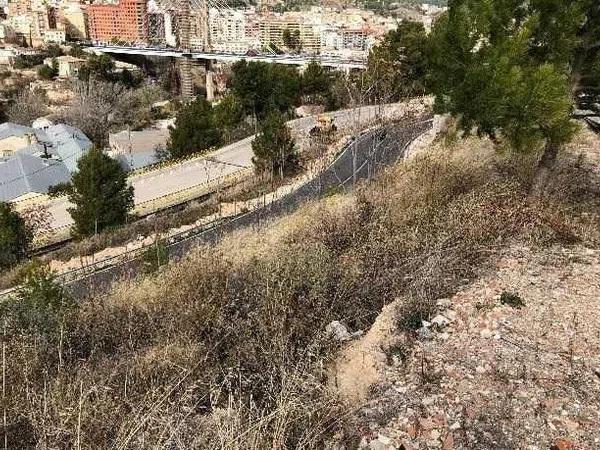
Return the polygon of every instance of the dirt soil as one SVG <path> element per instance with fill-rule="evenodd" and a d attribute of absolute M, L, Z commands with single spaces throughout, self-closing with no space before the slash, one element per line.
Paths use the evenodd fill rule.
<path fill-rule="evenodd" d="M 340 382 L 339 386 L 348 399 L 355 400 L 370 394 L 370 398 L 358 412 L 363 447 L 375 449 L 401 448 L 410 449 L 442 448 L 446 450 L 466 448 L 489 449 L 567 449 L 600 449 L 600 251 L 583 248 L 562 249 L 558 248 L 538 253 L 526 248 L 511 248 L 497 260 L 495 271 L 450 298 L 438 301 L 440 325 L 432 324 L 429 333 L 410 342 L 407 336 L 398 336 L 393 344 L 389 334 L 375 332 L 381 342 L 375 343 L 368 332 L 364 338 L 370 351 L 357 352 L 357 348 L 366 348 L 361 341 L 354 342 L 347 350 L 339 372 L 342 379 L 350 370 L 349 366 L 361 368 L 366 360 L 372 362 L 363 384 Z M 516 294 L 524 301 L 524 306 L 501 304 L 502 292 Z M 393 318 L 393 305 L 389 305 L 378 321 L 389 323 Z M 379 381 L 366 390 L 366 380 L 374 380 L 373 367 L 377 367 Z"/>

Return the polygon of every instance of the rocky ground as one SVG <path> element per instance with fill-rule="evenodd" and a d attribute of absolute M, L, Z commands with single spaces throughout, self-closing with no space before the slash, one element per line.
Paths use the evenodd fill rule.
<path fill-rule="evenodd" d="M 412 337 L 397 335 L 392 341 L 389 334 L 381 332 L 381 324 L 390 323 L 394 310 L 393 305 L 387 308 L 375 327 L 361 340 L 351 345 L 340 365 L 342 391 L 355 400 L 366 394 L 367 399 L 358 412 L 362 440 L 361 447 L 375 450 L 440 448 L 446 450 L 466 448 L 489 449 L 600 449 L 600 251 L 583 248 L 554 249 L 538 253 L 526 248 L 511 248 L 497 260 L 494 272 L 449 298 L 438 300 L 438 314 Z M 379 379 L 366 393 L 364 384 L 343 383 L 344 371 L 358 362 L 379 370 Z"/>

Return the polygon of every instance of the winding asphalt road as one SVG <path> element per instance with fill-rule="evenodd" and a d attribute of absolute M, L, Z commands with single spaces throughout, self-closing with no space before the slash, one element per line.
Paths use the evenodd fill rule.
<path fill-rule="evenodd" d="M 432 120 L 427 118 L 399 124 L 390 124 L 376 130 L 358 135 L 352 142 L 347 145 L 335 161 L 324 171 L 309 182 L 295 191 L 264 207 L 230 218 L 217 221 L 202 228 L 171 239 L 166 243 L 170 262 L 178 260 L 200 244 L 215 243 L 226 233 L 248 226 L 259 226 L 267 220 L 292 212 L 308 200 L 319 198 L 333 189 L 350 189 L 356 181 L 369 178 L 383 168 L 392 164 L 404 157 L 406 149 L 413 140 L 431 128 Z M 114 282 L 135 277 L 140 271 L 142 261 L 139 253 L 128 259 L 115 261 L 114 265 L 95 269 L 92 267 L 59 276 L 59 280 L 78 298 L 88 298 L 106 293 Z"/>
<path fill-rule="evenodd" d="M 134 189 L 134 203 L 138 205 L 212 181 L 228 175 L 237 173 L 252 166 L 252 150 L 251 146 L 254 136 L 245 139 L 222 148 L 204 156 L 188 160 L 178 164 L 165 167 L 131 177 L 130 182 Z M 328 114 L 333 117 L 337 127 L 343 131 L 358 132 L 361 128 L 377 119 L 389 119 L 398 118 L 402 112 L 403 108 L 402 104 L 378 105 L 338 111 Z M 52 217 L 51 228 L 54 230 L 66 228 L 72 224 L 72 220 L 67 210 L 71 205 L 64 197 L 49 201 L 48 209 Z M 310 130 L 316 123 L 316 117 L 308 117 L 290 121 L 288 124 L 301 150 L 307 145 L 307 137 Z"/>

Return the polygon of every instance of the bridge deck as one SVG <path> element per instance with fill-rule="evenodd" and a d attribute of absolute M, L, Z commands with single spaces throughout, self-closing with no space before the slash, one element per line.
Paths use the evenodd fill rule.
<path fill-rule="evenodd" d="M 366 69 L 366 63 L 362 61 L 319 55 L 312 56 L 306 55 L 255 55 L 257 56 L 229 53 L 220 53 L 193 51 L 186 51 L 175 49 L 159 49 L 148 47 L 132 47 L 101 45 L 96 45 L 88 47 L 88 51 L 96 53 L 107 53 L 165 57 L 183 58 L 184 57 L 201 60 L 207 60 L 229 62 L 235 62 L 241 60 L 253 61 L 302 66 L 307 64 L 314 60 L 327 67 L 346 69 Z"/>

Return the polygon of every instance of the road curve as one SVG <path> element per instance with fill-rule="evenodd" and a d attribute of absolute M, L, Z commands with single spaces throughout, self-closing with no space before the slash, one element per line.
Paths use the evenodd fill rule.
<path fill-rule="evenodd" d="M 404 157 L 406 149 L 413 140 L 431 128 L 432 120 L 426 118 L 402 124 L 391 124 L 358 136 L 349 144 L 328 168 L 312 180 L 295 191 L 264 207 L 234 217 L 221 220 L 200 229 L 195 233 L 189 233 L 167 242 L 169 261 L 178 260 L 200 244 L 217 242 L 223 234 L 251 225 L 255 226 L 275 217 L 290 213 L 309 200 L 318 198 L 332 189 L 343 188 L 351 188 L 354 182 L 363 179 L 368 179 L 384 167 L 389 166 Z M 139 271 L 142 263 L 139 252 L 127 260 L 118 259 L 113 266 L 104 267 L 95 271 L 93 267 L 79 270 L 72 273 L 59 276 L 59 280 L 64 283 L 76 298 L 85 298 L 92 297 L 106 293 L 114 282 L 135 277 Z"/>
<path fill-rule="evenodd" d="M 132 176 L 130 182 L 134 189 L 134 201 L 136 206 L 172 194 L 237 173 L 252 166 L 252 150 L 251 145 L 254 135 L 205 155 L 144 173 Z M 364 126 L 376 120 L 399 118 L 406 106 L 402 104 L 390 104 L 388 105 L 374 105 L 338 111 L 330 113 L 339 129 L 355 134 Z M 52 217 L 51 226 L 53 230 L 63 229 L 70 226 L 73 222 L 67 210 L 72 206 L 65 197 L 49 201 L 48 210 Z M 317 124 L 315 116 L 291 120 L 288 124 L 301 150 L 307 145 L 307 138 L 309 130 Z"/>

